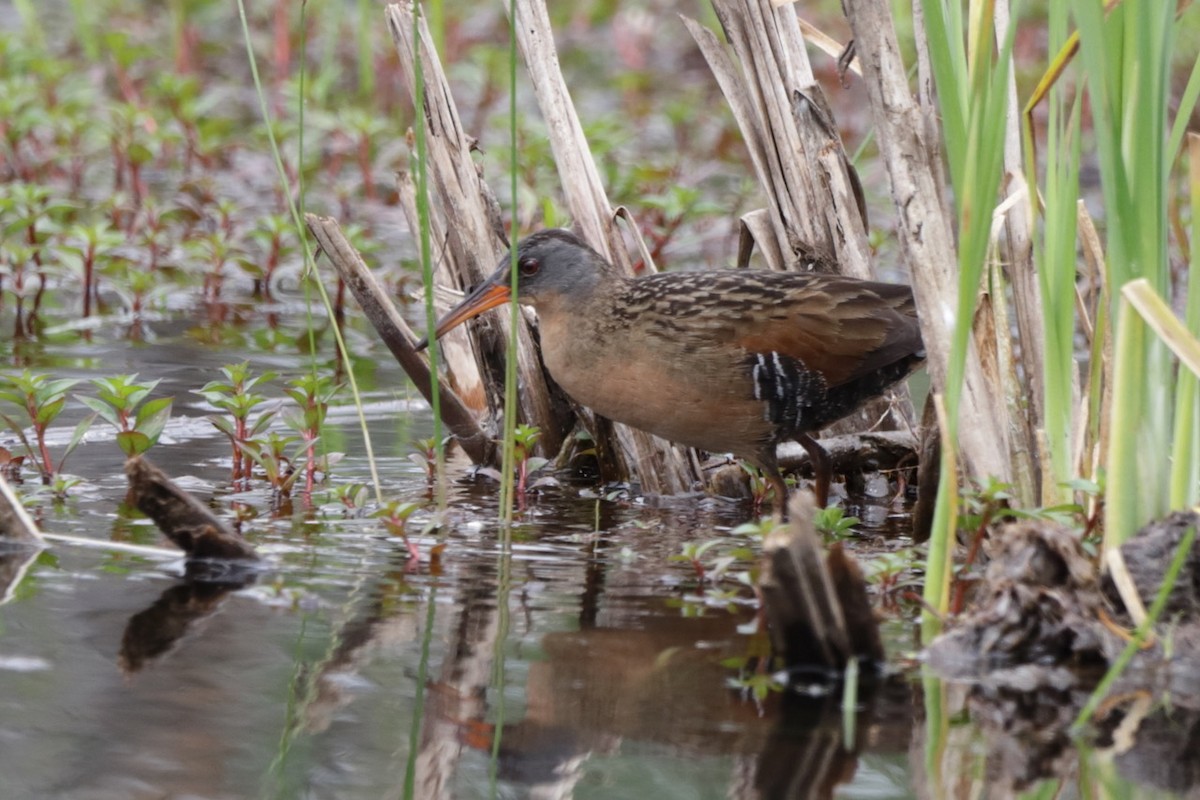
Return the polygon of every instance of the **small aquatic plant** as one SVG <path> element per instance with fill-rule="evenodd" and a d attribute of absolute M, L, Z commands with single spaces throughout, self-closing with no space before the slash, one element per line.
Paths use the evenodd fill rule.
<path fill-rule="evenodd" d="M 535 426 L 522 424 L 515 427 L 514 434 L 514 457 L 517 474 L 517 490 L 519 498 L 525 496 L 529 489 L 534 488 L 539 484 L 530 485 L 528 480 L 530 475 L 540 469 L 548 463 L 548 459 L 533 455 L 534 447 L 543 433 Z"/>
<path fill-rule="evenodd" d="M 438 444 L 433 437 L 414 440 L 413 445 L 415 452 L 409 454 L 408 459 L 424 470 L 427 480 L 431 483 L 436 479 Z M 443 449 L 452 441 L 452 437 L 445 437 L 439 447 Z"/>
<path fill-rule="evenodd" d="M 272 300 L 274 275 L 283 260 L 290 256 L 295 248 L 294 231 L 291 219 L 282 214 L 269 214 L 258 221 L 257 226 L 251 233 L 251 239 L 259 249 L 259 253 L 244 256 L 237 259 L 239 265 L 255 282 L 254 295 L 265 300 Z"/>
<path fill-rule="evenodd" d="M 357 482 L 340 484 L 332 490 L 332 497 L 337 500 L 350 512 L 360 512 L 370 500 L 371 490 L 369 485 Z"/>
<path fill-rule="evenodd" d="M 67 447 L 56 464 L 50 452 L 46 438 L 47 431 L 66 407 L 67 394 L 79 381 L 74 379 L 54 379 L 48 374 L 34 374 L 28 369 L 19 374 L 0 375 L 0 402 L 6 402 L 21 409 L 33 430 L 34 442 L 30 442 L 24 431 L 24 426 L 8 414 L 0 413 L 0 417 L 20 441 L 44 485 L 51 485 L 66 459 L 78 445 L 94 419 L 94 415 L 83 420 L 78 424 Z M 5 463 L 12 464 L 11 453 Z"/>
<path fill-rule="evenodd" d="M 220 368 L 225 380 L 211 381 L 195 392 L 229 416 L 213 415 L 209 417 L 213 425 L 230 440 L 233 450 L 231 481 L 235 487 L 248 488 L 250 476 L 250 455 L 239 445 L 249 442 L 265 430 L 277 413 L 277 408 L 260 408 L 269 401 L 267 397 L 254 391 L 255 387 L 276 377 L 274 372 L 266 372 L 256 376 L 251 375 L 248 361 Z M 257 410 L 257 414 L 251 422 L 251 417 Z"/>
<path fill-rule="evenodd" d="M 842 507 L 833 506 L 821 509 L 817 509 L 814 515 L 814 525 L 817 531 L 835 538 L 844 538 L 850 534 L 854 527 L 862 522 L 856 517 L 847 515 Z"/>
<path fill-rule="evenodd" d="M 415 503 L 396 500 L 392 500 L 384 504 L 374 515 L 382 521 L 390 533 L 401 538 L 408 550 L 410 558 L 414 560 L 419 560 L 420 553 L 417 547 L 408 537 L 406 526 L 410 517 L 421 507 Z"/>
<path fill-rule="evenodd" d="M 531 490 L 555 484 L 555 479 L 549 475 L 530 482 L 530 477 L 549 463 L 548 459 L 533 455 L 534 448 L 542 433 L 536 425 L 517 424 L 513 431 L 513 472 L 515 479 L 515 489 L 518 508 L 524 510 L 526 497 Z M 501 472 L 493 468 L 481 468 L 478 472 L 492 478 L 499 482 L 503 481 Z"/>
<path fill-rule="evenodd" d="M 307 373 L 291 380 L 283 391 L 297 405 L 283 407 L 281 417 L 285 424 L 298 433 L 302 441 L 305 455 L 305 494 L 310 497 L 315 485 L 315 472 L 320 469 L 327 474 L 333 463 L 340 458 L 342 454 L 326 454 L 320 458 L 317 457 L 315 446 L 320 434 L 330 402 L 341 388 L 332 376 Z"/>
<path fill-rule="evenodd" d="M 82 317 L 87 318 L 91 316 L 98 292 L 97 279 L 98 265 L 103 263 L 114 249 L 124 243 L 126 237 L 114 229 L 105 219 L 98 219 L 88 223 L 75 224 L 68 232 L 66 245 L 63 249 L 77 260 L 83 280 Z"/>
<path fill-rule="evenodd" d="M 288 436 L 275 432 L 269 432 L 264 435 L 255 437 L 244 441 L 237 441 L 236 445 L 246 458 L 259 467 L 271 488 L 273 506 L 278 510 L 290 499 L 293 487 L 301 473 L 296 469 L 295 464 L 303 460 L 307 447 L 306 443 L 296 436 Z"/>
<path fill-rule="evenodd" d="M 157 442 L 170 416 L 173 402 L 173 397 L 148 398 L 160 381 L 137 381 L 137 374 L 95 379 L 91 381 L 98 391 L 97 397 L 77 396 L 81 402 L 117 429 L 117 444 L 127 457 L 143 454 Z"/>

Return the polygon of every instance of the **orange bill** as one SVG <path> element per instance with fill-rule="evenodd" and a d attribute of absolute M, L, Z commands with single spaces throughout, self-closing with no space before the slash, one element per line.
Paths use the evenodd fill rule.
<path fill-rule="evenodd" d="M 438 321 L 435 332 L 435 338 L 439 338 L 452 329 L 492 308 L 508 303 L 511 297 L 510 286 L 487 280 Z M 415 346 L 418 351 L 424 349 L 429 342 L 423 337 Z"/>

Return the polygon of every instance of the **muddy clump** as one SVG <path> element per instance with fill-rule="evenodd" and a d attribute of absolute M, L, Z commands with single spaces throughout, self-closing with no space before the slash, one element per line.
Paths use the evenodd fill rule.
<path fill-rule="evenodd" d="M 976 604 L 926 650 L 927 663 L 938 676 L 965 684 L 964 703 L 989 740 L 988 785 L 1018 792 L 1045 778 L 1064 778 L 1079 768 L 1073 726 L 1102 676 L 1127 646 L 1134 625 L 1109 574 L 1100 575 L 1094 557 L 1085 552 L 1074 531 L 1044 522 L 1026 521 L 999 529 L 989 549 L 990 559 Z M 1108 692 L 1093 718 L 1089 736 L 1092 746 L 1118 753 L 1131 778 L 1180 792 L 1190 791 L 1200 780 L 1200 769 L 1180 769 L 1179 756 L 1200 738 L 1200 548 L 1193 547 L 1155 627 Z M 1178 512 L 1147 526 L 1120 549 L 1131 579 L 1146 608 L 1151 605 L 1183 536 L 1200 521 L 1195 512 Z M 1166 725 L 1171 736 L 1156 735 Z"/>

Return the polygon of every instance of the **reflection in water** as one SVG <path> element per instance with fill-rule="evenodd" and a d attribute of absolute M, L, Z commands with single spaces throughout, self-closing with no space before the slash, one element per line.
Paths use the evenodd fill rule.
<path fill-rule="evenodd" d="M 504 727 L 499 746 L 500 775 L 517 784 L 539 789 L 538 796 L 567 797 L 583 777 L 589 758 L 650 746 L 655 752 L 686 760 L 731 755 L 737 767 L 729 773 L 726 796 L 740 798 L 829 798 L 836 787 L 854 777 L 859 750 L 867 741 L 875 751 L 904 752 L 908 743 L 911 687 L 903 681 L 867 695 L 856 717 L 855 739 L 846 744 L 839 696 L 810 696 L 794 692 L 770 696 L 762 707 L 727 687 L 730 671 L 720 662 L 731 656 L 744 655 L 745 643 L 735 632 L 735 619 L 723 616 L 696 620 L 650 618 L 651 625 L 641 629 L 604 629 L 549 635 L 543 639 L 544 658 L 531 666 L 525 688 L 527 704 L 524 720 Z"/>
<path fill-rule="evenodd" d="M 248 585 L 255 580 L 256 571 L 239 565 L 206 564 L 193 561 L 189 566 L 189 576 L 182 582 L 165 590 L 151 606 L 131 617 L 123 633 L 119 659 L 120 668 L 128 674 L 135 673 L 148 663 L 170 651 L 196 623 L 214 613 L 229 593 Z M 219 576 L 212 573 L 214 567 L 222 572 Z"/>
<path fill-rule="evenodd" d="M 26 571 L 20 590 L 0 611 L 0 796 L 17 798 L 246 797 L 401 798 L 411 761 L 416 798 L 488 798 L 492 768 L 500 797 L 625 797 L 817 798 L 839 793 L 879 798 L 911 795 L 910 783 L 926 768 L 922 687 L 899 680 L 862 693 L 850 742 L 844 732 L 839 697 L 770 694 L 761 704 L 728 685 L 735 672 L 721 661 L 745 656 L 751 644 L 738 628 L 751 614 L 685 598 L 693 574 L 671 560 L 685 542 L 714 538 L 745 519 L 745 508 L 694 499 L 660 504 L 580 499 L 570 486 L 532 501 L 507 562 L 497 546 L 493 484 L 455 485 L 454 511 L 468 523 L 450 532 L 438 571 L 408 561 L 402 545 L 381 535 L 375 520 L 339 518 L 334 499 L 306 519 L 269 518 L 265 492 L 233 498 L 263 510 L 245 532 L 273 561 L 254 586 L 231 578 L 182 581 L 132 557 L 63 550 L 30 562 L 28 551 L 0 559 L 0 578 Z M 1041 705 L 1020 691 L 988 710 L 988 692 L 961 692 L 958 705 L 946 702 L 953 737 L 937 744 L 937 785 L 917 789 L 924 796 L 1002 795 L 995 777 L 1003 763 L 1040 769 L 1024 773 L 1025 784 L 1047 774 L 1073 782 L 1082 770 L 1075 743 L 1018 721 L 1018 713 L 1062 721 L 1079 693 L 1048 694 Z M 1200 703 L 1148 708 L 1123 700 L 1104 710 L 1096 749 L 1133 781 L 1195 794 L 1200 766 Z M 377 391 L 367 387 L 367 407 L 379 409 L 374 435 L 391 494 L 420 501 L 426 485 L 407 459 L 411 439 L 428 434 L 428 416 L 410 419 L 394 395 L 401 376 L 380 361 Z M 108 444 L 82 447 L 72 463 L 94 486 L 52 521 L 75 534 L 111 538 L 112 511 L 126 491 Z M 209 424 L 171 427 L 176 444 L 158 449 L 179 459 L 170 468 L 204 488 L 228 481 L 228 446 Z M 162 390 L 185 398 L 201 372 L 252 354 L 153 344 L 129 368 L 166 378 Z M 331 447 L 353 454 L 364 451 L 355 418 L 334 414 L 327 433 Z M 334 481 L 368 481 L 365 463 L 352 456 L 340 465 Z M 127 521 L 129 538 L 152 544 L 156 533 Z M 209 412 L 181 401 L 177 421 Z M 912 631 L 901 620 L 890 627 L 896 639 Z M 45 669 L 20 671 L 6 664 L 44 663 Z M 123 346 L 104 365 L 127 356 Z M 254 369 L 280 368 L 259 359 Z"/>
<path fill-rule="evenodd" d="M 793 692 L 785 695 L 778 718 L 764 747 L 758 752 L 755 764 L 754 793 L 740 796 L 768 800 L 779 798 L 832 798 L 839 786 L 849 783 L 856 775 L 860 753 L 904 754 L 911 740 L 914 686 L 902 678 L 866 688 L 853 722 L 853 739 L 849 742 L 839 696 L 835 693 L 824 697 L 813 697 Z"/>
<path fill-rule="evenodd" d="M 0 541 L 0 606 L 12 600 L 22 579 L 41 551 L 40 548 L 29 547 L 24 545 L 16 546 L 9 546 Z"/>
<path fill-rule="evenodd" d="M 335 634 L 331 651 L 312 669 L 302 723 L 305 733 L 316 734 L 326 730 L 338 710 L 354 699 L 345 689 L 348 679 L 359 671 L 381 647 L 391 643 L 409 643 L 417 637 L 416 602 L 405 595 L 408 590 L 404 580 L 405 572 L 412 567 L 405 547 L 394 552 L 390 560 L 391 568 L 364 598 L 363 604 Z"/>
<path fill-rule="evenodd" d="M 753 616 L 716 610 L 688 618 L 649 592 L 610 588 L 602 558 L 589 557 L 576 603 L 575 629 L 549 632 L 536 639 L 537 654 L 524 669 L 521 720 L 496 726 L 495 641 L 501 629 L 502 604 L 494 567 L 478 564 L 458 587 L 455 637 L 437 678 L 429 685 L 416 768 L 417 797 L 434 799 L 454 796 L 454 778 L 468 749 L 489 754 L 497 741 L 497 778 L 538 798 L 571 798 L 595 760 L 649 748 L 660 757 L 685 761 L 724 757 L 730 759 L 723 796 L 742 798 L 826 798 L 854 776 L 860 747 L 901 754 L 907 748 L 911 732 L 912 689 L 906 681 L 889 682 L 863 695 L 852 742 L 846 743 L 840 697 L 771 694 L 762 705 L 728 687 L 732 671 L 723 661 L 745 658 L 751 641 L 737 629 Z"/>

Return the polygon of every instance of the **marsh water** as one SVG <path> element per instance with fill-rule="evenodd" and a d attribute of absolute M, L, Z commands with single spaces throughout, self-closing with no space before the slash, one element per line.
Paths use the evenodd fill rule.
<path fill-rule="evenodd" d="M 135 371 L 164 379 L 156 392 L 175 396 L 174 418 L 150 457 L 241 531 L 267 559 L 262 570 L 188 579 L 181 560 L 158 560 L 65 544 L 6 556 L 6 570 L 23 570 L 0 604 L 0 768 L 4 798 L 313 797 L 749 798 L 938 796 L 991 785 L 1006 759 L 1028 758 L 1021 788 L 1055 786 L 1071 776 L 1042 766 L 1043 750 L 961 718 L 948 739 L 929 745 L 925 723 L 929 692 L 965 696 L 902 667 L 917 647 L 911 612 L 882 611 L 895 674 L 860 688 L 856 699 L 806 680 L 760 693 L 741 667 L 762 650 L 750 591 L 699 582 L 690 564 L 674 560 L 686 543 L 724 537 L 753 514 L 750 506 L 698 496 L 661 501 L 569 483 L 533 493 L 505 545 L 497 519 L 496 485 L 452 461 L 445 519 L 439 534 L 419 532 L 435 505 L 412 443 L 433 428 L 429 409 L 365 334 L 358 337 L 364 407 L 385 496 L 420 504 L 411 526 L 418 559 L 374 517 L 344 507 L 331 490 L 371 480 L 359 420 L 345 398 L 330 411 L 325 446 L 346 454 L 307 506 L 300 496 L 281 510 L 265 489 L 231 493 L 229 444 L 205 418 L 213 411 L 193 390 L 237 358 L 286 377 L 309 369 L 309 357 L 252 350 L 239 338 L 248 329 L 206 321 L 152 323 L 142 344 L 100 329 L 90 344 L 64 334 L 19 350 L 25 362 L 67 378 Z M 108 431 L 96 425 L 65 470 L 84 479 L 61 503 L 40 499 L 34 505 L 44 530 L 94 539 L 160 544 L 154 525 L 124 506 L 123 460 Z M 861 528 L 845 541 L 867 561 L 906 546 L 901 509 L 880 529 Z M 52 447 L 63 447 L 80 412 L 71 411 L 53 433 Z M 1110 779 L 1136 794 L 1145 791 L 1113 770 Z M 1054 752 L 1082 758 L 1065 739 Z"/>
<path fill-rule="evenodd" d="M 229 492 L 230 445 L 205 418 L 213 410 L 193 391 L 234 359 L 249 359 L 255 371 L 302 372 L 307 360 L 200 343 L 193 322 L 156 325 L 148 343 L 41 344 L 29 360 L 63 378 L 134 372 L 163 377 L 157 392 L 176 397 L 173 420 L 149 457 L 240 529 L 268 560 L 260 572 L 200 582 L 184 579 L 181 561 L 161 561 L 77 546 L 55 545 L 33 559 L 0 608 L 0 764 L 4 798 L 253 797 L 400 797 L 411 780 L 417 797 L 740 797 L 766 777 L 783 785 L 848 782 L 857 796 L 908 796 L 907 755 L 917 689 L 901 678 L 861 708 L 857 734 L 843 722 L 840 697 L 771 691 L 763 700 L 735 685 L 739 672 L 725 662 L 752 652 L 755 614 L 747 592 L 707 597 L 690 566 L 670 560 L 685 542 L 721 536 L 750 516 L 749 506 L 696 497 L 653 505 L 624 493 L 604 500 L 591 487 L 566 485 L 531 496 L 506 548 L 500 543 L 495 484 L 452 463 L 446 522 L 439 537 L 414 530 L 419 560 L 375 518 L 348 510 L 328 493 L 331 485 L 370 481 L 358 418 L 349 404 L 333 408 L 324 437 L 328 447 L 346 454 L 308 509 L 298 496 L 289 510 L 273 510 L 269 491 Z M 159 544 L 154 525 L 125 507 L 122 457 L 109 432 L 96 425 L 65 469 L 85 480 L 62 502 L 37 505 L 44 530 L 94 539 Z M 432 416 L 396 369 L 380 359 L 364 373 L 363 400 L 385 495 L 432 506 L 426 473 L 411 458 L 414 439 L 430 434 Z M 78 412 L 55 428 L 52 444 L 65 445 Z"/>

